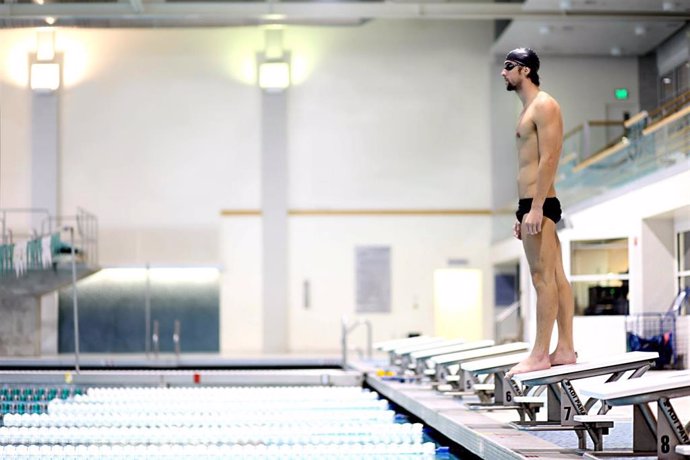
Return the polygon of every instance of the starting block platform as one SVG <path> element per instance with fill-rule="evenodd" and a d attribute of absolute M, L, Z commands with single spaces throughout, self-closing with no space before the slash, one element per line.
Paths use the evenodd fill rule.
<path fill-rule="evenodd" d="M 389 357 L 389 365 L 395 365 L 397 357 L 396 358 L 395 349 L 411 345 L 438 342 L 444 339 L 433 336 L 423 336 L 418 336 L 399 339 L 395 339 L 373 343 L 373 348 L 380 351 L 387 353 Z"/>
<path fill-rule="evenodd" d="M 472 404 L 468 406 L 472 409 L 520 409 L 514 405 L 511 386 L 505 384 L 505 376 L 506 372 L 529 355 L 529 352 L 519 352 L 512 354 L 506 355 L 467 362 L 461 364 L 461 369 L 465 376 L 466 385 L 475 390 L 476 393 L 480 400 L 480 403 Z M 494 387 L 491 394 L 482 390 L 481 384 L 484 384 L 492 382 Z"/>
<path fill-rule="evenodd" d="M 412 362 L 414 362 L 414 366 L 411 370 L 418 376 L 422 377 L 425 375 L 435 375 L 435 368 L 433 363 L 436 358 L 453 354 L 457 354 L 474 350 L 487 348 L 495 345 L 494 340 L 481 340 L 479 341 L 474 341 L 450 347 L 441 347 L 437 349 L 432 349 L 415 352 L 410 355 Z M 426 372 L 430 369 L 434 369 L 434 373 Z"/>
<path fill-rule="evenodd" d="M 606 376 L 606 382 L 616 382 L 629 372 L 628 379 L 636 379 L 650 369 L 654 360 L 658 358 L 658 352 L 631 352 L 602 359 L 568 365 L 556 366 L 549 369 L 514 375 L 508 382 L 512 389 L 513 400 L 519 407 L 520 421 L 514 423 L 517 428 L 529 430 L 573 430 L 577 433 L 579 446 L 583 451 L 587 448 L 585 433 L 589 435 L 593 442 L 595 451 L 603 451 L 603 437 L 614 424 L 614 420 L 606 417 L 598 417 L 594 419 L 574 418 L 578 416 L 586 416 L 591 408 L 602 399 L 590 397 L 584 404 L 571 381 L 593 377 Z M 534 407 L 527 407 L 521 398 L 525 396 L 535 396 L 545 388 L 547 392 L 547 418 L 545 422 L 536 420 L 536 411 Z M 603 416 L 611 407 L 603 401 L 598 415 Z"/>
<path fill-rule="evenodd" d="M 428 359 L 425 372 L 438 383 L 453 382 L 458 389 L 464 389 L 466 382 L 461 380 L 462 375 L 461 368 L 462 364 L 486 358 L 512 354 L 525 351 L 529 348 L 529 344 L 522 342 L 516 342 L 496 346 L 484 347 L 473 350 L 466 351 L 436 356 Z"/>
<path fill-rule="evenodd" d="M 690 458 L 690 437 L 688 431 L 690 423 L 684 425 L 673 406 L 671 399 L 690 396 L 690 371 L 668 375 L 660 375 L 597 385 L 583 385 L 580 389 L 581 395 L 603 401 L 610 406 L 633 405 L 633 451 L 627 452 L 611 451 L 605 455 L 618 456 L 654 455 L 661 460 L 677 460 Z M 650 407 L 650 403 L 656 403 L 656 415 Z M 602 457 L 604 453 L 597 452 L 597 456 Z"/>
<path fill-rule="evenodd" d="M 424 350 L 420 350 L 410 353 L 408 364 L 406 370 L 410 370 L 414 371 L 417 367 L 417 363 L 436 356 L 446 354 L 495 345 L 494 340 L 481 340 L 483 341 L 463 342 L 448 344 L 441 344 L 432 348 Z"/>

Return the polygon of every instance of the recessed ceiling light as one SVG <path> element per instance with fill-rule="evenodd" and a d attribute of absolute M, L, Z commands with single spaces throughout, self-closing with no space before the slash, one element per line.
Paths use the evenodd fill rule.
<path fill-rule="evenodd" d="M 269 21 L 278 21 L 283 20 L 287 17 L 286 16 L 285 14 L 271 13 L 270 14 L 266 14 L 262 16 L 262 19 Z"/>
<path fill-rule="evenodd" d="M 636 36 L 643 36 L 647 33 L 647 29 L 645 26 L 641 25 L 637 25 L 634 29 L 634 32 Z"/>
<path fill-rule="evenodd" d="M 54 17 L 47 17 L 43 20 L 49 25 L 51 25 L 55 24 L 56 20 Z"/>
<path fill-rule="evenodd" d="M 674 11 L 676 6 L 674 1 L 665 1 L 663 2 L 662 3 L 662 10 L 665 11 Z"/>
<path fill-rule="evenodd" d="M 541 35 L 547 35 L 551 33 L 552 29 L 553 28 L 549 25 L 541 25 L 538 30 Z"/>
<path fill-rule="evenodd" d="M 622 54 L 622 49 L 618 46 L 613 46 L 610 50 L 611 55 L 614 56 L 621 56 Z"/>
<path fill-rule="evenodd" d="M 572 8 L 572 0 L 560 0 L 560 8 L 563 10 L 568 10 Z"/>

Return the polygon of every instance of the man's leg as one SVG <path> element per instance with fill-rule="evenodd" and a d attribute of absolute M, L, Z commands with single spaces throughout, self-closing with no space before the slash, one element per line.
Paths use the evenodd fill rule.
<path fill-rule="evenodd" d="M 545 217 L 542 224 L 542 231 L 536 235 L 528 235 L 523 224 L 522 233 L 523 245 L 529 266 L 533 284 L 537 294 L 537 327 L 535 343 L 529 356 L 510 370 L 509 375 L 550 368 L 551 364 L 549 354 L 551 337 L 558 310 L 558 291 L 556 281 L 556 267 L 558 246 L 555 223 Z"/>
<path fill-rule="evenodd" d="M 558 257 L 556 264 L 556 283 L 558 291 L 558 312 L 556 321 L 558 328 L 558 343 L 556 349 L 550 356 L 551 365 L 571 364 L 576 362 L 576 355 L 574 350 L 573 335 L 574 300 L 571 286 L 566 277 L 563 267 L 561 245 L 556 234 L 557 252 Z"/>

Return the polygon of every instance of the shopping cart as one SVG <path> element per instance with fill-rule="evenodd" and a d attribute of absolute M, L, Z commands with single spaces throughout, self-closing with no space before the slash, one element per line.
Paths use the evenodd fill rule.
<path fill-rule="evenodd" d="M 628 351 L 655 351 L 659 353 L 659 357 L 655 362 L 654 369 L 684 369 L 688 338 L 687 330 L 678 335 L 679 317 L 687 312 L 690 301 L 690 288 L 686 288 L 678 293 L 668 311 L 661 313 L 643 313 L 626 316 L 626 338 Z M 682 322 L 684 328 L 687 322 Z"/>

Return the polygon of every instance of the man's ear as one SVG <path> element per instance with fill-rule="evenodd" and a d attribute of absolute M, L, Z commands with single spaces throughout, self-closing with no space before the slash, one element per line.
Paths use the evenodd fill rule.
<path fill-rule="evenodd" d="M 531 68 L 524 66 L 526 67 L 523 67 L 525 71 L 524 74 L 526 76 L 528 76 L 531 71 Z"/>

